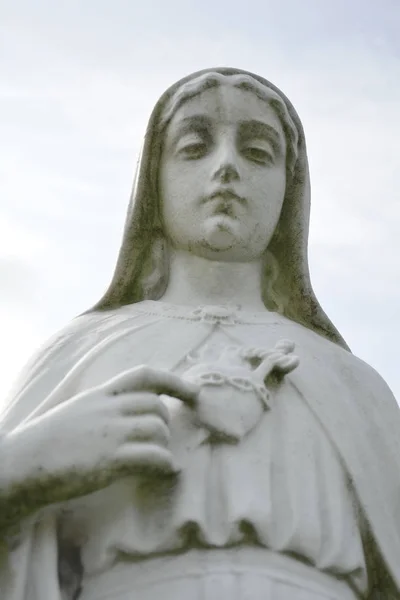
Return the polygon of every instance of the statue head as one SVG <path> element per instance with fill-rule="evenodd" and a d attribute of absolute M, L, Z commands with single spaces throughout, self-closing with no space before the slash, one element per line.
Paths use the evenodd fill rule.
<path fill-rule="evenodd" d="M 284 199 L 287 179 L 291 176 L 296 150 L 296 130 L 282 102 L 276 94 L 247 75 L 225 75 L 218 73 L 207 73 L 182 86 L 172 98 L 162 119 L 164 132 L 158 178 L 158 197 L 161 228 L 171 245 L 212 260 L 244 262 L 263 259 L 278 223 Z"/>
<path fill-rule="evenodd" d="M 148 125 L 136 175 L 122 243 L 113 279 L 106 293 L 93 310 L 106 310 L 147 299 L 160 299 L 166 289 L 169 273 L 169 248 L 174 247 L 187 250 L 211 260 L 244 262 L 258 259 L 262 261 L 263 300 L 266 307 L 300 323 L 335 342 L 346 345 L 323 311 L 314 295 L 309 276 L 307 250 L 310 198 L 309 177 L 304 135 L 299 117 L 288 99 L 272 84 L 259 76 L 235 69 L 217 68 L 189 75 L 166 91 L 155 106 Z"/>

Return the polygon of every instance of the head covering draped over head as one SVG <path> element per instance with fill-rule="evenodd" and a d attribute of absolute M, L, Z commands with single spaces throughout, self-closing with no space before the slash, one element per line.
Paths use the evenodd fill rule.
<path fill-rule="evenodd" d="M 287 177 L 285 198 L 278 225 L 268 248 L 268 255 L 273 258 L 274 269 L 273 286 L 269 285 L 271 275 L 265 272 L 264 299 L 266 306 L 301 324 L 347 349 L 346 344 L 324 312 L 316 298 L 310 282 L 307 251 L 310 207 L 310 185 L 304 132 L 299 117 L 289 100 L 270 82 L 254 74 L 231 68 L 215 68 L 194 73 L 180 80 L 165 92 L 156 105 L 150 117 L 138 166 L 129 207 L 121 246 L 113 278 L 104 296 L 91 310 L 109 310 L 146 299 L 160 299 L 168 276 L 167 260 L 160 241 L 163 237 L 159 214 L 158 171 L 165 128 L 174 106 L 179 107 L 185 97 L 193 97 L 197 93 L 191 89 L 202 79 L 212 85 L 213 79 L 242 78 L 241 87 L 250 91 L 254 88 L 263 89 L 269 95 L 282 123 L 287 141 Z M 154 269 L 155 261 L 164 262 L 164 269 Z M 151 287 L 145 285 L 152 279 Z M 294 152 L 289 152 L 295 144 Z"/>

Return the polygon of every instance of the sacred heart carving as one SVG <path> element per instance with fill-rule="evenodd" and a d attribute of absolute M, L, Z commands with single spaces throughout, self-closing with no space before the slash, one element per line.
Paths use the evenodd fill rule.
<path fill-rule="evenodd" d="M 294 344 L 287 340 L 282 340 L 271 350 L 257 348 L 243 349 L 237 346 L 227 346 L 213 363 L 203 361 L 205 352 L 187 358 L 193 364 L 183 377 L 202 386 L 195 413 L 198 424 L 209 430 L 212 439 L 220 442 L 237 443 L 256 426 L 265 410 L 269 408 L 270 391 L 268 387 L 268 378 L 272 375 L 276 375 L 278 379 L 297 367 L 299 360 L 293 353 Z"/>

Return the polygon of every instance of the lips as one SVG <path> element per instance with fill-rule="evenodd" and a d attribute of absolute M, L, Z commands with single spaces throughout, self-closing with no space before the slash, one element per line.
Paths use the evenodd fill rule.
<path fill-rule="evenodd" d="M 247 203 L 246 199 L 237 194 L 232 188 L 220 187 L 208 195 L 203 198 L 202 203 L 210 203 L 215 213 L 224 214 L 233 217 L 237 217 L 236 210 L 238 206 L 243 206 Z"/>
<path fill-rule="evenodd" d="M 243 206 L 246 202 L 246 200 L 240 196 L 231 188 L 217 188 L 215 191 L 203 198 L 202 202 L 211 205 L 213 214 L 224 215 L 235 219 L 239 216 L 237 212 L 238 205 Z"/>
<path fill-rule="evenodd" d="M 232 189 L 228 188 L 220 188 L 216 190 L 210 195 L 205 200 L 212 200 L 217 199 L 222 200 L 226 202 L 235 201 L 239 202 L 241 204 L 245 202 L 245 199 L 241 197 L 237 194 Z"/>

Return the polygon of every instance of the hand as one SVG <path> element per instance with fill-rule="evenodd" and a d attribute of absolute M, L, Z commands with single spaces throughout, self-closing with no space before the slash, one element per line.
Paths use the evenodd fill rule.
<path fill-rule="evenodd" d="M 247 360 L 256 358 L 261 362 L 253 372 L 253 377 L 261 382 L 265 383 L 271 375 L 275 375 L 278 380 L 295 369 L 299 364 L 299 358 L 293 352 L 295 345 L 291 340 L 280 340 L 272 350 L 259 349 L 255 348 L 245 351 L 244 356 Z"/>
<path fill-rule="evenodd" d="M 107 486 L 117 479 L 135 473 L 155 471 L 159 474 L 171 474 L 176 472 L 172 455 L 168 449 L 169 435 L 169 414 L 159 395 L 164 394 L 177 398 L 191 406 L 196 404 L 199 387 L 169 372 L 142 366 L 125 372 L 101 385 L 76 395 L 43 415 L 27 423 L 6 435 L 2 444 L 2 454 L 5 458 L 7 478 L 3 480 L 3 498 L 5 482 L 12 489 L 16 492 L 36 508 L 90 493 Z"/>

